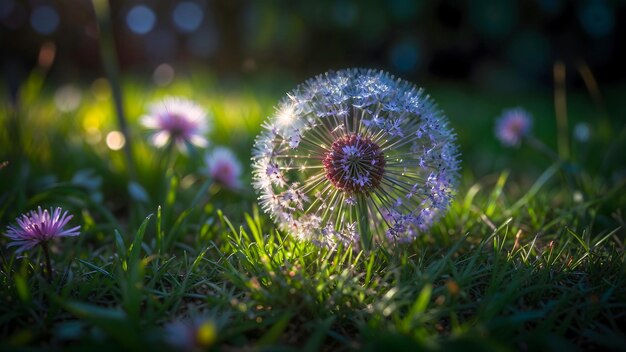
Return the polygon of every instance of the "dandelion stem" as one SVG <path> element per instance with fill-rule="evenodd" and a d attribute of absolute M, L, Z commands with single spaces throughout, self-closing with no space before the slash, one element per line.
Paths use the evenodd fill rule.
<path fill-rule="evenodd" d="M 372 243 L 372 234 L 370 230 L 369 223 L 367 202 L 364 195 L 359 195 L 357 198 L 358 216 L 358 220 L 359 232 L 361 237 L 362 245 L 363 249 L 367 251 L 371 249 Z"/>
<path fill-rule="evenodd" d="M 555 112 L 557 124 L 557 131 L 558 153 L 561 159 L 566 160 L 569 158 L 569 145 L 567 128 L 568 124 L 567 112 L 566 93 L 565 81 L 566 79 L 566 71 L 565 64 L 559 61 L 554 64 L 553 72 L 555 88 L 554 89 L 554 94 Z"/>

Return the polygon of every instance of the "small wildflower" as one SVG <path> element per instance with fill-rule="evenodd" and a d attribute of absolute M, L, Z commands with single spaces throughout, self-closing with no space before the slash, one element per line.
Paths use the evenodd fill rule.
<path fill-rule="evenodd" d="M 333 248 L 339 244 L 357 244 L 361 238 L 367 236 L 378 241 L 403 242 L 410 241 L 427 229 L 450 204 L 459 169 L 458 155 L 454 134 L 445 117 L 430 98 L 413 85 L 382 72 L 359 69 L 350 69 L 320 75 L 297 87 L 280 102 L 275 113 L 263 126 L 265 130 L 257 137 L 253 154 L 253 185 L 258 192 L 261 206 L 282 229 L 300 238 Z"/>
<path fill-rule="evenodd" d="M 497 121 L 495 131 L 496 136 L 504 146 L 510 147 L 519 145 L 522 139 L 529 134 L 532 126 L 532 114 L 521 108 L 505 109 Z"/>
<path fill-rule="evenodd" d="M 58 207 L 55 209 L 43 210 L 39 206 L 37 211 L 31 211 L 27 214 L 23 214 L 15 220 L 19 226 L 14 226 L 8 225 L 6 235 L 11 241 L 7 247 L 16 247 L 16 254 L 30 249 L 39 244 L 44 244 L 53 239 L 58 237 L 73 236 L 79 235 L 80 225 L 66 230 L 62 229 L 72 219 L 73 215 L 68 215 L 67 211 L 62 213 L 62 209 Z"/>
<path fill-rule="evenodd" d="M 152 131 L 151 142 L 158 148 L 163 147 L 171 143 L 176 144 L 180 150 L 185 151 L 185 147 L 195 146 L 198 147 L 205 147 L 209 144 L 205 136 L 210 130 L 210 126 L 206 111 L 201 107 L 192 101 L 176 97 L 168 97 L 160 102 L 152 104 L 149 108 L 149 114 L 142 117 L 141 121 L 144 126 Z"/>
<path fill-rule="evenodd" d="M 230 149 L 223 147 L 217 147 L 209 154 L 207 154 L 205 159 L 207 166 L 209 176 L 215 181 L 224 186 L 231 189 L 236 189 L 241 186 L 240 177 L 242 172 L 242 168 L 241 164 L 234 154 Z"/>
<path fill-rule="evenodd" d="M 198 317 L 193 319 L 181 320 L 175 321 L 170 323 L 165 326 L 165 339 L 168 344 L 178 350 L 191 351 L 202 351 L 214 344 L 217 338 L 217 326 L 212 320 L 204 318 Z"/>

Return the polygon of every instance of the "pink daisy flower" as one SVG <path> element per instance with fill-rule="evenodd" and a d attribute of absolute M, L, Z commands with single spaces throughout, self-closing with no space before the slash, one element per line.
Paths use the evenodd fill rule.
<path fill-rule="evenodd" d="M 502 144 L 509 147 L 514 146 L 518 146 L 523 138 L 529 134 L 532 126 L 532 114 L 521 108 L 505 109 L 501 116 L 497 121 L 495 131 L 496 137 L 500 140 Z"/>
<path fill-rule="evenodd" d="M 39 206 L 37 211 L 31 211 L 27 214 L 23 214 L 15 220 L 19 226 L 7 226 L 8 231 L 4 234 L 11 240 L 7 247 L 17 247 L 16 254 L 30 249 L 39 244 L 44 243 L 57 237 L 74 236 L 79 235 L 80 225 L 66 230 L 62 229 L 72 219 L 73 215 L 68 215 L 67 211 L 62 213 L 62 209 L 58 207 L 55 209 L 43 210 Z"/>
<path fill-rule="evenodd" d="M 240 177 L 242 172 L 242 168 L 241 164 L 234 154 L 230 149 L 223 147 L 217 147 L 209 154 L 207 154 L 205 159 L 207 164 L 208 174 L 213 180 L 231 189 L 236 189 L 240 187 Z"/>
<path fill-rule="evenodd" d="M 205 136 L 210 130 L 210 126 L 207 113 L 204 109 L 195 103 L 186 99 L 175 97 L 168 97 L 163 100 L 150 106 L 148 114 L 142 117 L 141 122 L 144 126 L 152 131 L 151 140 L 152 144 L 159 148 L 166 146 L 170 143 L 174 143 L 183 151 L 189 146 L 204 147 L 208 146 L 208 141 Z"/>

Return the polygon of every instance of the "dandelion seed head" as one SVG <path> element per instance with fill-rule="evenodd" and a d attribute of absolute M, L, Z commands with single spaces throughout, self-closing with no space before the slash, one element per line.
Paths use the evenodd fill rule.
<path fill-rule="evenodd" d="M 521 108 L 505 109 L 502 114 L 497 120 L 495 132 L 496 136 L 504 146 L 511 147 L 517 146 L 521 143 L 522 139 L 530 133 L 532 126 L 532 114 Z"/>
<path fill-rule="evenodd" d="M 73 236 L 79 235 L 80 225 L 69 229 L 63 229 L 72 218 L 72 215 L 68 215 L 67 211 L 63 212 L 61 208 L 51 209 L 49 210 L 38 207 L 37 211 L 31 211 L 16 218 L 17 226 L 8 225 L 5 235 L 11 240 L 7 247 L 16 247 L 16 254 L 30 249 L 41 243 L 60 237 Z"/>
<path fill-rule="evenodd" d="M 253 185 L 259 194 L 260 205 L 274 220 L 281 229 L 301 238 L 329 247 L 352 244 L 357 245 L 364 231 L 369 231 L 378 242 L 408 242 L 429 229 L 432 224 L 449 206 L 458 174 L 459 166 L 456 138 L 445 117 L 436 107 L 432 99 L 414 85 L 383 72 L 361 69 L 349 69 L 320 75 L 295 88 L 277 106 L 276 113 L 263 124 L 264 129 L 256 139 L 253 155 Z"/>
<path fill-rule="evenodd" d="M 153 145 L 159 148 L 163 147 L 171 143 L 176 144 L 181 151 L 185 151 L 189 146 L 201 147 L 205 147 L 209 144 L 206 135 L 210 130 L 210 123 L 207 113 L 202 107 L 191 101 L 186 99 L 175 97 L 167 97 L 161 101 L 153 104 L 149 107 L 149 113 L 142 117 L 141 121 L 144 126 L 151 131 L 151 135 L 150 139 Z"/>

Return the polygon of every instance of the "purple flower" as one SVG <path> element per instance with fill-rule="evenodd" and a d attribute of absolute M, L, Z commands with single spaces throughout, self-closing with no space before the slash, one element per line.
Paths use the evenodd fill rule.
<path fill-rule="evenodd" d="M 518 146 L 523 138 L 529 134 L 532 126 L 532 115 L 522 108 L 514 108 L 510 109 L 504 110 L 502 114 L 497 121 L 495 131 L 496 137 L 500 140 L 502 144 L 509 147 L 514 146 Z"/>
<path fill-rule="evenodd" d="M 242 166 L 234 154 L 230 149 L 223 147 L 216 147 L 211 153 L 206 155 L 205 161 L 206 160 L 208 175 L 215 181 L 230 189 L 236 189 L 240 187 L 240 178 L 242 171 Z"/>
<path fill-rule="evenodd" d="M 168 97 L 160 102 L 152 104 L 149 109 L 149 114 L 142 117 L 141 121 L 144 126 L 152 131 L 151 141 L 153 145 L 160 148 L 172 143 L 176 144 L 183 152 L 185 148 L 190 146 L 205 147 L 209 144 L 205 136 L 210 130 L 210 125 L 208 120 L 206 111 L 201 107 L 192 101 L 176 97 Z"/>
<path fill-rule="evenodd" d="M 420 89 L 409 83 L 379 71 L 356 69 L 349 69 L 320 75 L 299 86 L 288 94 L 278 105 L 275 114 L 264 123 L 265 130 L 257 137 L 253 154 L 253 185 L 258 192 L 261 206 L 274 220 L 281 229 L 294 235 L 332 248 L 339 244 L 357 244 L 361 238 L 368 245 L 370 240 L 397 242 L 410 241 L 425 231 L 449 207 L 459 168 L 458 154 L 454 134 L 442 112 L 436 109 L 434 102 Z"/>
<path fill-rule="evenodd" d="M 80 225 L 66 230 L 62 229 L 70 220 L 73 216 L 67 214 L 67 211 L 61 213 L 62 209 L 58 207 L 55 209 L 50 208 L 50 213 L 47 209 L 43 210 L 39 206 L 37 211 L 31 211 L 27 214 L 23 214 L 15 220 L 19 226 L 7 226 L 8 231 L 4 234 L 12 240 L 7 247 L 17 246 L 16 253 L 20 253 L 37 245 L 48 241 L 57 237 L 74 236 L 79 235 Z"/>

